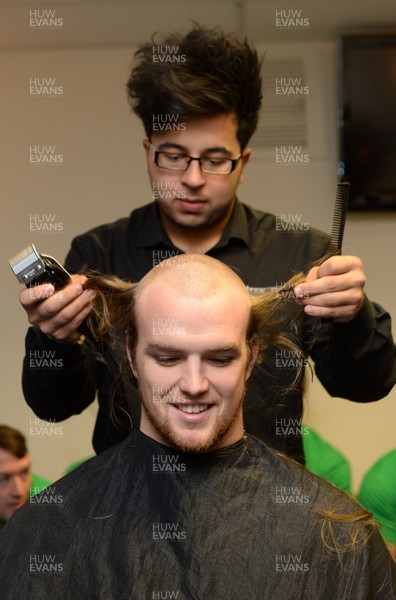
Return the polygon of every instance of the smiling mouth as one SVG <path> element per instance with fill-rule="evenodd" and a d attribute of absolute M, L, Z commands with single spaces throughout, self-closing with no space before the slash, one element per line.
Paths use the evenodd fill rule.
<path fill-rule="evenodd" d="M 209 409 L 212 405 L 204 404 L 198 404 L 194 405 L 188 404 L 175 404 L 176 408 L 177 408 L 183 412 L 190 414 L 195 413 L 200 413 Z"/>
<path fill-rule="evenodd" d="M 195 204 L 202 203 L 206 202 L 206 200 L 198 198 L 195 198 L 195 199 L 183 197 L 184 198 L 176 198 L 181 202 L 183 202 L 191 204 Z"/>

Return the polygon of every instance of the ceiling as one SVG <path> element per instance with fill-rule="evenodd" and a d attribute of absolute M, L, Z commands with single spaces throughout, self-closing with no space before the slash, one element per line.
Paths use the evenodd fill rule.
<path fill-rule="evenodd" d="M 187 30 L 193 20 L 208 26 L 221 25 L 224 29 L 236 31 L 255 41 L 273 42 L 290 41 L 328 40 L 335 39 L 340 33 L 376 29 L 396 29 L 396 0 L 312 0 L 196 0 L 60 0 L 49 2 L 37 0 L 0 0 L 0 49 L 64 47 L 117 46 L 134 46 L 148 39 L 154 31 Z M 53 28 L 46 26 L 30 26 L 31 10 L 37 17 L 37 24 L 43 15 L 51 15 L 47 11 L 55 11 L 52 15 L 58 25 Z M 284 24 L 290 15 L 303 20 L 304 25 L 300 26 L 292 19 L 290 27 L 282 26 L 282 19 L 276 23 L 276 11 L 285 11 L 280 13 Z"/>

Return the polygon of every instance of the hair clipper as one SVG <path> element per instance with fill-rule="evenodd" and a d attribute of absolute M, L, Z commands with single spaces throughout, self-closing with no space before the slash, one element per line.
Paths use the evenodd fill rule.
<path fill-rule="evenodd" d="M 24 284 L 28 287 L 38 286 L 42 284 L 49 283 L 53 285 L 56 291 L 58 291 L 71 282 L 71 278 L 69 274 L 56 259 L 48 255 L 38 253 L 34 245 L 32 244 L 26 248 L 9 260 L 10 265 L 19 282 Z"/>

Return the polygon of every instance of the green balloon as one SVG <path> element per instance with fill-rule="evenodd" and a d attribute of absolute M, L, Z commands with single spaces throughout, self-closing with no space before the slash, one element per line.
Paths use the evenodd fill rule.
<path fill-rule="evenodd" d="M 373 513 L 374 517 L 382 527 L 382 534 L 385 540 L 396 545 L 396 448 L 380 458 L 369 470 L 363 479 L 358 496 L 359 502 L 369 511 Z"/>
<path fill-rule="evenodd" d="M 306 461 L 306 467 L 313 473 L 318 475 L 337 486 L 347 493 L 351 494 L 351 470 L 349 462 L 345 456 L 322 438 L 320 435 L 310 428 L 304 426 L 303 431 L 303 444 Z"/>

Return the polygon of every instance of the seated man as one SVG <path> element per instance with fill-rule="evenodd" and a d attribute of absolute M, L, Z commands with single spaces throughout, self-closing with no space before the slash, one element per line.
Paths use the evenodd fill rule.
<path fill-rule="evenodd" d="M 24 436 L 18 431 L 5 425 L 0 425 L 0 529 L 14 513 L 19 508 L 28 500 L 30 491 L 31 481 L 31 460 L 26 445 Z"/>
<path fill-rule="evenodd" d="M 345 494 L 244 432 L 242 409 L 245 385 L 258 358 L 260 342 L 291 344 L 275 331 L 272 309 L 283 301 L 280 293 L 259 297 L 251 296 L 238 276 L 221 262 L 207 256 L 187 254 L 181 264 L 180 257 L 167 260 L 164 267 L 155 267 L 136 285 L 110 278 L 94 277 L 88 285 L 102 291 L 114 325 L 124 330 L 131 373 L 139 388 L 142 405 L 141 427 L 124 440 L 81 466 L 53 486 L 65 501 L 54 505 L 32 505 L 19 511 L 0 533 L 0 588 L 5 599 L 56 598 L 135 600 L 171 597 L 186 600 L 248 600 L 327 599 L 392 600 L 396 592 L 396 568 L 371 516 Z M 95 325 L 100 335 L 107 326 L 105 317 Z M 107 316 L 101 305 L 96 314 Z"/>

